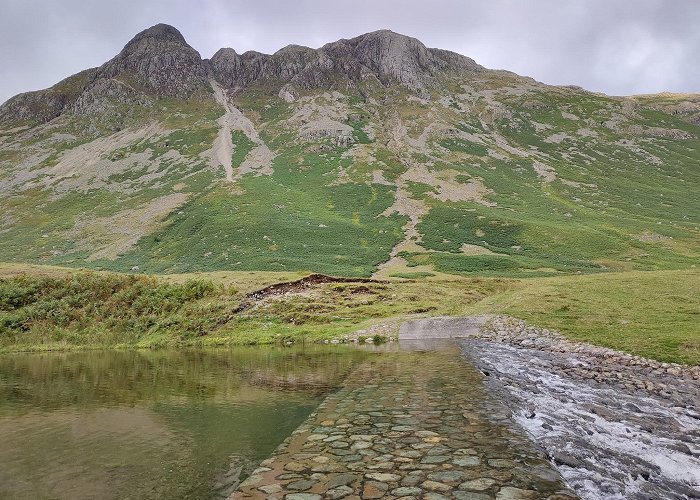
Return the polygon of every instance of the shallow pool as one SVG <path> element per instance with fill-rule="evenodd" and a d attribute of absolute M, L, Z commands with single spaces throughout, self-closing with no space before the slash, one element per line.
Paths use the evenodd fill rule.
<path fill-rule="evenodd" d="M 9 355 L 0 356 L 0 498 L 27 499 L 225 498 L 237 485 L 239 480 L 266 457 L 316 408 L 325 395 L 339 385 L 352 367 L 373 353 L 344 347 L 311 346 L 287 348 L 240 348 L 220 350 L 149 351 L 105 351 Z"/>

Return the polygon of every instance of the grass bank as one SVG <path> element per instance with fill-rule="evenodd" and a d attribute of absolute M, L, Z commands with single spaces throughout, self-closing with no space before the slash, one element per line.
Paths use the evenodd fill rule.
<path fill-rule="evenodd" d="M 389 319 L 436 315 L 459 315 L 481 313 L 510 314 L 540 326 L 557 329 L 569 337 L 665 361 L 700 364 L 700 302 L 700 274 L 699 270 L 611 273 L 595 275 L 519 279 L 422 276 L 412 280 L 396 279 L 379 282 L 317 283 L 252 302 L 246 310 L 239 310 L 242 303 L 249 302 L 248 294 L 270 284 L 301 278 L 299 273 L 224 272 L 155 277 L 75 271 L 64 268 L 0 266 L 0 352 L 108 347 L 156 348 L 161 347 L 261 344 L 332 339 Z"/>
<path fill-rule="evenodd" d="M 579 340 L 663 361 L 700 365 L 700 269 L 677 271 L 632 272 L 522 280 L 511 290 L 488 297 L 468 310 L 473 313 L 484 312 L 505 313 L 525 320 L 535 325 L 558 330 L 571 339 Z"/>

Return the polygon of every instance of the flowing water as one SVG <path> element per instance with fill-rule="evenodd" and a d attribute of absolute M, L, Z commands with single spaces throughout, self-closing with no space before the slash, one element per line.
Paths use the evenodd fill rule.
<path fill-rule="evenodd" d="M 512 409 L 514 418 L 550 455 L 567 481 L 584 500 L 625 500 L 672 499 L 684 500 L 700 498 L 700 419 L 696 407 L 697 401 L 687 400 L 687 407 L 676 406 L 669 401 L 651 395 L 643 396 L 625 390 L 619 386 L 601 384 L 588 380 L 575 379 L 557 368 L 561 366 L 579 366 L 584 362 L 574 354 L 551 353 L 481 340 L 466 340 L 461 342 L 463 351 L 488 376 L 486 384 Z"/>
<path fill-rule="evenodd" d="M 313 346 L 305 348 L 241 348 L 222 350 L 165 351 L 107 351 L 12 355 L 0 356 L 0 498 L 39 499 L 219 498 L 228 496 L 240 479 L 276 448 L 344 378 L 357 362 L 373 354 L 344 347 Z"/>

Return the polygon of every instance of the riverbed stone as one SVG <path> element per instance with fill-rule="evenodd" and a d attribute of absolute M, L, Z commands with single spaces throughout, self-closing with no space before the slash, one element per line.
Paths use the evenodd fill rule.
<path fill-rule="evenodd" d="M 398 497 L 411 496 L 418 496 L 424 491 L 417 487 L 402 486 L 391 491 L 391 494 Z"/>
<path fill-rule="evenodd" d="M 473 456 L 467 456 L 465 457 L 460 457 L 453 459 L 452 463 L 458 466 L 465 467 L 469 467 L 478 466 L 481 462 L 480 458 Z"/>
<path fill-rule="evenodd" d="M 488 494 L 478 493 L 471 491 L 464 491 L 458 490 L 453 492 L 454 498 L 458 500 L 493 500 L 492 496 Z M 551 497 L 547 500 L 553 500 Z"/>
<path fill-rule="evenodd" d="M 281 485 L 277 484 L 269 484 L 271 485 L 266 485 L 258 487 L 257 489 L 269 495 L 270 495 L 281 492 L 283 490 L 282 489 Z"/>
<path fill-rule="evenodd" d="M 295 479 L 299 479 L 303 477 L 302 475 L 294 473 L 285 473 L 283 474 L 277 475 L 275 479 L 279 481 L 286 481 Z"/>
<path fill-rule="evenodd" d="M 456 470 L 446 471 L 432 473 L 428 474 L 428 479 L 449 484 L 457 484 L 465 479 L 465 475 L 463 472 Z"/>
<path fill-rule="evenodd" d="M 364 476 L 377 481 L 386 482 L 396 482 L 400 480 L 401 476 L 396 474 L 386 473 L 368 473 Z"/>
<path fill-rule="evenodd" d="M 536 491 L 528 490 L 507 486 L 499 490 L 496 496 L 496 500 L 527 500 L 536 499 L 538 495 Z"/>
<path fill-rule="evenodd" d="M 297 480 L 286 485 L 287 489 L 301 491 L 305 491 L 311 488 L 315 483 L 313 480 Z"/>
<path fill-rule="evenodd" d="M 425 479 L 422 475 L 416 475 L 410 474 L 406 476 L 401 480 L 401 485 L 404 486 L 415 486 L 417 485 Z"/>
<path fill-rule="evenodd" d="M 429 492 L 424 495 L 424 500 L 449 500 L 451 497 L 445 495 L 440 493 L 433 492 Z"/>
<path fill-rule="evenodd" d="M 322 499 L 321 495 L 308 493 L 294 493 L 285 495 L 285 500 L 320 500 Z"/>
<path fill-rule="evenodd" d="M 497 482 L 493 479 L 489 478 L 479 478 L 470 480 L 460 484 L 459 488 L 464 490 L 479 491 L 483 491 L 488 489 L 492 487 Z"/>
<path fill-rule="evenodd" d="M 366 481 L 363 486 L 361 498 L 366 499 L 373 499 L 380 498 L 385 495 L 385 494 L 389 488 L 387 484 L 382 482 L 376 481 Z"/>
<path fill-rule="evenodd" d="M 326 487 L 330 489 L 335 488 L 339 486 L 345 486 L 350 484 L 354 482 L 358 479 L 358 475 L 347 473 L 342 473 L 344 474 L 339 474 L 330 479 L 326 484 Z"/>
<path fill-rule="evenodd" d="M 515 464 L 511 461 L 502 459 L 489 459 L 488 461 L 488 465 L 492 467 L 501 468 L 507 468 L 515 466 L 513 465 Z"/>
<path fill-rule="evenodd" d="M 303 463 L 294 461 L 292 461 L 285 464 L 284 467 L 285 470 L 295 472 L 302 472 L 310 469 L 311 468 L 307 465 Z"/>
<path fill-rule="evenodd" d="M 312 434 L 307 437 L 308 442 L 309 441 L 312 441 L 323 440 L 329 437 L 327 434 Z"/>
<path fill-rule="evenodd" d="M 428 480 L 423 482 L 420 486 L 425 490 L 432 491 L 443 491 L 441 492 L 449 491 L 453 488 L 447 484 L 436 481 Z"/>
<path fill-rule="evenodd" d="M 344 498 L 354 493 L 354 489 L 348 486 L 342 485 L 344 486 L 339 486 L 335 488 L 327 490 L 325 493 L 326 498 L 333 500 Z"/>

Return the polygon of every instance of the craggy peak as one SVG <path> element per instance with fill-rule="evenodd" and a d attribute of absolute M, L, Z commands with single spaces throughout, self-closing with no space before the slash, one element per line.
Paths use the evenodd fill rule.
<path fill-rule="evenodd" d="M 451 52 L 427 48 L 418 40 L 386 30 L 381 30 L 354 38 L 327 44 L 318 50 L 290 45 L 270 55 L 249 51 L 239 56 L 232 48 L 221 49 L 209 60 L 202 60 L 198 52 L 188 45 L 181 33 L 174 27 L 164 24 L 158 24 L 137 34 L 116 57 L 81 78 L 77 75 L 71 79 L 80 86 L 60 84 L 45 91 L 23 94 L 10 100 L 0 108 L 0 119 L 7 121 L 31 118 L 42 120 L 53 119 L 56 114 L 55 106 L 49 111 L 39 104 L 49 98 L 60 101 L 60 113 L 66 112 L 91 114 L 94 110 L 75 106 L 82 96 L 88 94 L 91 101 L 105 93 L 128 94 L 135 90 L 129 83 L 145 93 L 161 97 L 168 96 L 186 97 L 207 85 L 207 79 L 212 78 L 226 88 L 239 90 L 257 82 L 266 81 L 274 85 L 287 83 L 304 89 L 319 88 L 336 80 L 347 80 L 346 85 L 354 85 L 370 76 L 385 86 L 391 81 L 398 82 L 417 94 L 427 97 L 426 87 L 435 83 L 435 78 L 442 72 L 475 72 L 483 69 L 470 59 Z M 288 93 L 295 92 L 291 86 Z"/>

